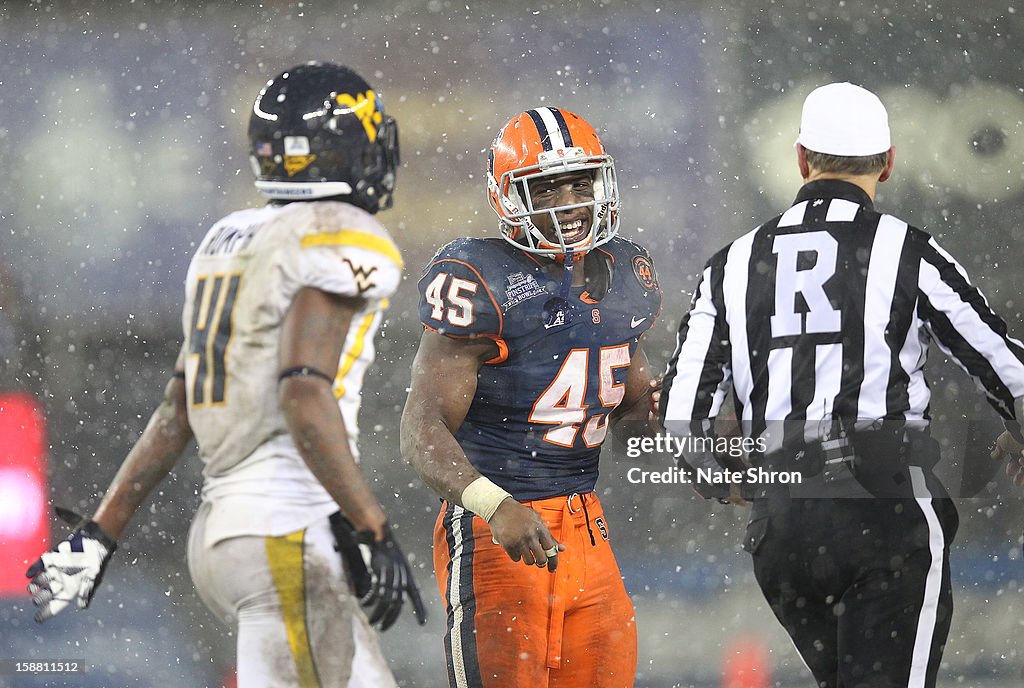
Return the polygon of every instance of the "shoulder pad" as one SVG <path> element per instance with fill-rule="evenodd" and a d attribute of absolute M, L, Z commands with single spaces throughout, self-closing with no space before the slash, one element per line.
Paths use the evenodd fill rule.
<path fill-rule="evenodd" d="M 472 338 L 477 337 L 501 338 L 503 325 L 501 311 L 487 281 L 487 276 L 500 261 L 501 250 L 487 240 L 464 238 L 453 241 L 441 249 L 428 264 L 419 283 L 419 312 L 422 325 L 447 336 Z"/>
<path fill-rule="evenodd" d="M 605 247 L 612 256 L 617 269 L 624 269 L 630 272 L 639 284 L 643 291 L 660 294 L 660 286 L 653 260 L 645 248 L 629 240 L 617 236 L 613 241 L 608 243 Z"/>
<path fill-rule="evenodd" d="M 373 299 L 389 297 L 397 288 L 403 264 L 399 250 L 386 231 L 372 216 L 346 204 L 330 204 L 331 208 L 315 208 L 314 223 L 298 230 L 298 248 L 295 259 L 296 277 L 303 286 L 310 286 L 335 294 Z"/>

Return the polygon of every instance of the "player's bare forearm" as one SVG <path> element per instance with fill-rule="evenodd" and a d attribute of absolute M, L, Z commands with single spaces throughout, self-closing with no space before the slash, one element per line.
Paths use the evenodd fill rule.
<path fill-rule="evenodd" d="M 123 462 L 92 519 L 109 535 L 115 539 L 120 538 L 127 523 L 148 495 L 166 476 L 174 466 L 193 437 L 187 416 L 185 382 L 181 377 L 175 377 L 167 384 L 164 400 L 154 412 L 141 436 Z"/>
<path fill-rule="evenodd" d="M 718 414 L 715 418 L 715 431 L 717 436 L 724 437 L 738 437 L 742 436 L 742 428 L 740 423 L 736 416 L 734 403 L 729 403 L 736 392 L 731 392 L 730 397 L 722 406 Z"/>
<path fill-rule="evenodd" d="M 296 447 L 310 470 L 339 506 L 341 510 L 358 529 L 366 529 L 378 533 L 386 520 L 384 513 L 351 452 L 346 428 L 331 387 L 319 378 L 307 376 L 285 378 L 279 383 L 278 396 L 279 404 Z"/>
<path fill-rule="evenodd" d="M 402 421 L 401 444 L 402 456 L 412 465 L 423 481 L 445 500 L 460 505 L 463 490 L 480 475 L 467 459 L 454 437 L 443 422 L 428 422 L 421 417 L 414 419 L 410 417 L 408 404 Z"/>
<path fill-rule="evenodd" d="M 306 286 L 297 293 L 282 325 L 279 366 L 278 402 L 291 436 L 306 465 L 357 529 L 373 531 L 378 538 L 383 537 L 386 516 L 351 453 L 347 431 L 332 386 L 350 326 L 354 317 L 366 305 L 362 299 L 333 294 Z"/>
<path fill-rule="evenodd" d="M 488 341 L 457 341 L 426 330 L 423 336 L 413 365 L 411 387 L 401 421 L 401 453 L 425 482 L 444 499 L 460 505 L 463 489 L 481 475 L 469 461 L 454 436 L 466 416 L 476 392 L 477 374 L 483 362 L 494 354 L 494 344 Z"/>

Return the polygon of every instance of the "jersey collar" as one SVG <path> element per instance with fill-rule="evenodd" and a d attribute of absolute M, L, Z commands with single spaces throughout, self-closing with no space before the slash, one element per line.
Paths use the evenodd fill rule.
<path fill-rule="evenodd" d="M 840 180 L 830 179 L 824 179 L 811 182 L 803 186 L 799 191 L 793 205 L 807 200 L 825 198 L 838 198 L 850 201 L 868 209 L 873 209 L 873 202 L 866 192 L 858 186 L 852 183 Z"/>

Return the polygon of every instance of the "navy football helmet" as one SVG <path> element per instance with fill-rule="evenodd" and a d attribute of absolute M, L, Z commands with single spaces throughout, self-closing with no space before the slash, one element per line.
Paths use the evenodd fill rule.
<path fill-rule="evenodd" d="M 325 62 L 309 62 L 290 69 L 269 80 L 254 102 L 249 125 L 250 158 L 259 193 L 277 202 L 337 197 L 373 213 L 391 206 L 399 155 L 397 123 L 384 112 L 380 97 L 363 78 L 347 67 Z"/>

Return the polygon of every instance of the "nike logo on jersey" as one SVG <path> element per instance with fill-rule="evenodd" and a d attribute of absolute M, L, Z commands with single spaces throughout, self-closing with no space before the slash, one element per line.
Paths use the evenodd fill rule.
<path fill-rule="evenodd" d="M 636 328 L 647 320 L 647 317 L 639 318 L 633 317 L 630 322 L 630 328 Z"/>

